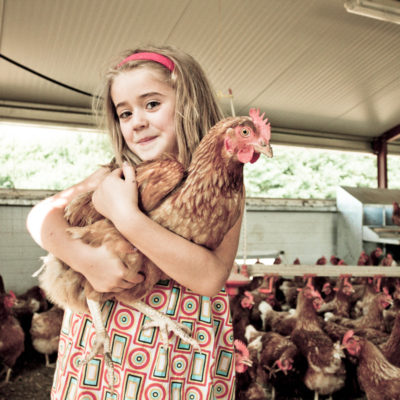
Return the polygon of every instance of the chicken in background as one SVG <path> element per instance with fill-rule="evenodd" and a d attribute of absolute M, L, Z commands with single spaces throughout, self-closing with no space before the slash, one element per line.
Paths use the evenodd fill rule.
<path fill-rule="evenodd" d="M 332 300 L 328 302 L 324 299 L 325 303 L 321 305 L 320 309 L 318 311 L 319 314 L 323 314 L 326 312 L 332 312 L 335 316 L 346 317 L 348 318 L 350 316 L 351 302 L 351 297 L 355 292 L 352 285 L 349 280 L 349 275 L 341 275 L 336 286 L 332 291 L 336 295 Z"/>
<path fill-rule="evenodd" d="M 315 393 L 315 399 L 319 399 L 319 395 L 330 395 L 344 387 L 346 376 L 346 371 L 342 359 L 344 356 L 340 346 L 340 342 L 334 343 L 322 329 L 317 312 L 323 300 L 322 299 L 320 293 L 316 291 L 309 281 L 306 286 L 299 292 L 297 302 L 297 318 L 295 327 L 290 336 L 293 342 L 307 361 L 307 367 L 304 378 L 304 383 L 309 389 Z"/>
<path fill-rule="evenodd" d="M 252 361 L 250 358 L 249 350 L 247 348 L 246 344 L 241 341 L 241 340 L 236 339 L 234 340 L 235 360 L 235 367 L 236 373 L 244 373 L 248 368 L 252 366 Z"/>
<path fill-rule="evenodd" d="M 295 309 L 291 309 L 288 311 L 275 311 L 268 302 L 263 301 L 259 304 L 258 308 L 260 312 L 260 316 L 262 321 L 262 331 L 273 331 L 285 336 L 290 335 L 294 328 L 298 317 L 299 316 L 297 308 Z"/>
<path fill-rule="evenodd" d="M 358 336 L 362 337 L 370 341 L 376 345 L 381 345 L 386 342 L 387 342 L 389 338 L 389 334 L 380 330 L 374 328 L 365 327 L 361 328 L 354 329 L 354 333 Z M 334 342 L 341 341 L 346 332 L 350 329 L 349 328 L 331 321 L 326 321 L 324 320 L 321 326 L 324 331 Z"/>
<path fill-rule="evenodd" d="M 333 265 L 338 266 L 342 265 L 346 265 L 343 259 L 340 258 L 334 255 L 333 254 L 330 258 L 330 264 Z"/>
<path fill-rule="evenodd" d="M 363 338 L 356 336 L 351 329 L 343 336 L 342 344 L 343 348 L 352 356 L 357 358 L 358 362 L 357 371 L 357 376 L 360 386 L 365 393 L 368 400 L 400 400 L 400 369 L 389 362 L 382 353 L 379 348 L 369 341 Z"/>
<path fill-rule="evenodd" d="M 392 298 L 388 291 L 386 287 L 384 287 L 382 292 L 376 293 L 373 298 L 368 308 L 368 313 L 356 319 L 354 319 L 338 316 L 331 314 L 330 315 L 326 314 L 324 319 L 331 321 L 348 328 L 355 329 L 362 329 L 366 328 L 378 330 L 385 333 L 385 323 L 383 315 L 383 311 L 393 303 Z"/>
<path fill-rule="evenodd" d="M 234 343 L 235 349 L 235 369 L 236 373 L 235 390 L 235 399 L 240 400 L 246 400 L 250 398 L 249 393 L 254 400 L 261 400 L 266 398 L 266 393 L 264 390 L 262 382 L 257 379 L 258 360 L 256 352 L 250 349 L 240 340 L 235 339 Z"/>
<path fill-rule="evenodd" d="M 336 282 L 334 278 L 330 277 L 319 276 L 315 274 L 307 274 L 303 277 L 303 281 L 309 278 L 307 277 L 312 277 L 314 289 L 319 292 L 322 296 L 325 302 L 327 302 L 334 298 L 335 294 L 329 291 L 329 288 L 335 287 Z M 314 264 L 320 266 L 327 265 L 327 260 L 325 256 L 321 256 Z M 326 293 L 330 293 L 329 295 L 325 294 L 326 295 L 322 295 L 324 287 Z"/>
<path fill-rule="evenodd" d="M 397 264 L 392 255 L 393 254 L 387 253 L 381 261 L 379 265 L 382 266 L 386 266 L 393 267 L 397 266 Z"/>
<path fill-rule="evenodd" d="M 391 307 L 390 308 L 383 311 L 383 315 L 385 323 L 385 331 L 389 333 L 392 332 L 393 326 L 398 313 L 400 312 L 400 281 L 397 277 L 393 283 L 394 288 L 393 289 L 392 293 L 393 303 Z"/>
<path fill-rule="evenodd" d="M 12 308 L 15 301 L 16 297 L 12 292 L 6 293 L 4 288 L 4 284 L 1 275 L 0 278 L 0 362 L 4 368 L 3 372 L 5 372 L 5 378 L 3 384 L 8 383 L 11 377 L 12 369 L 19 357 L 24 352 L 24 339 L 25 337 L 24 332 L 17 319 L 12 315 Z"/>
<path fill-rule="evenodd" d="M 60 334 L 64 312 L 65 311 L 57 306 L 53 306 L 51 309 L 40 313 L 34 313 L 30 330 L 30 332 L 33 348 L 38 352 L 44 354 L 47 367 L 53 367 L 54 365 L 50 363 L 49 356 L 57 352 L 59 342 Z"/>
<path fill-rule="evenodd" d="M 324 303 L 328 303 L 327 304 L 331 302 L 335 299 L 336 295 L 336 294 L 332 285 L 330 282 L 325 282 L 321 290 L 321 295 L 324 301 Z"/>
<path fill-rule="evenodd" d="M 33 286 L 22 294 L 16 297 L 12 310 L 14 315 L 19 321 L 24 331 L 25 337 L 25 353 L 29 355 L 34 351 L 29 330 L 30 330 L 32 321 L 33 313 L 45 311 L 50 307 L 50 303 L 47 300 L 44 291 L 38 286 Z"/>
<path fill-rule="evenodd" d="M 357 264 L 359 266 L 363 266 L 372 265 L 372 261 L 370 259 L 369 255 L 364 251 L 362 251 L 358 259 Z"/>
<path fill-rule="evenodd" d="M 314 263 L 317 265 L 325 265 L 327 264 L 327 260 L 325 256 L 321 256 L 323 257 L 318 258 L 316 262 Z"/>
<path fill-rule="evenodd" d="M 389 338 L 383 343 L 378 346 L 388 361 L 394 365 L 400 368 L 400 313 L 398 312 L 395 318 L 393 327 L 390 334 Z"/>
<path fill-rule="evenodd" d="M 378 266 L 384 257 L 383 251 L 381 247 L 378 247 L 370 253 L 370 257 L 371 265 L 376 266 Z"/>
<path fill-rule="evenodd" d="M 283 311 L 287 311 L 290 309 L 295 309 L 296 305 L 298 290 L 301 286 L 298 284 L 293 280 L 284 280 L 279 287 L 280 291 L 284 294 L 285 303 L 282 307 Z"/>
<path fill-rule="evenodd" d="M 257 354 L 258 367 L 255 378 L 260 383 L 272 387 L 272 398 L 297 398 L 309 394 L 309 390 L 304 386 L 303 379 L 306 368 L 306 361 L 290 338 L 271 331 L 264 332 L 258 331 L 250 324 L 246 329 L 246 338 L 248 341 L 248 349 Z"/>
<path fill-rule="evenodd" d="M 46 298 L 44 291 L 38 286 L 33 286 L 24 293 L 17 296 L 13 308 L 14 313 L 18 318 L 27 314 L 31 314 L 31 315 L 35 312 L 40 312 L 45 311 L 49 309 L 50 305 Z"/>
<path fill-rule="evenodd" d="M 243 294 L 239 294 L 235 296 L 230 298 L 230 306 L 234 338 L 245 342 L 245 331 L 246 327 L 250 322 L 250 313 L 255 304 L 254 297 L 252 293 L 245 290 Z"/>
<path fill-rule="evenodd" d="M 355 292 L 353 295 L 351 300 L 354 305 L 350 313 L 351 314 L 351 318 L 355 319 L 360 317 L 368 313 L 368 309 L 370 304 L 374 298 L 376 294 L 380 291 L 380 279 L 373 278 L 367 277 L 369 278 L 362 278 L 356 279 L 353 285 Z"/>
<path fill-rule="evenodd" d="M 140 194 L 139 206 L 156 222 L 173 232 L 187 239 L 211 249 L 218 247 L 225 235 L 241 215 L 244 196 L 243 169 L 244 163 L 256 161 L 262 153 L 272 158 L 272 151 L 269 144 L 271 132 L 270 126 L 258 110 L 250 109 L 250 116 L 234 117 L 226 118 L 215 125 L 202 140 L 193 155 L 191 163 L 186 172 L 183 167 L 176 159 L 169 157 L 140 164 L 136 169 L 136 177 Z M 82 275 L 76 272 L 50 254 L 46 258 L 43 273 L 39 276 L 40 284 L 52 302 L 63 308 L 68 307 L 76 311 L 86 311 L 89 305 L 96 331 L 96 343 L 87 359 L 93 358 L 105 344 L 109 347 L 109 337 L 102 321 L 100 304 L 111 297 L 137 308 L 151 319 L 150 326 L 168 326 L 162 333 L 166 341 L 168 337 L 167 329 L 174 332 L 186 342 L 198 347 L 198 343 L 190 337 L 185 326 L 177 323 L 158 311 L 138 300 L 148 293 L 163 275 L 159 268 L 123 238 L 110 221 L 101 216 L 96 217 L 91 199 L 92 193 L 88 193 L 71 202 L 66 211 L 66 219 L 73 227 L 68 230 L 73 237 L 93 246 L 105 246 L 120 259 L 134 273 L 143 273 L 145 280 L 131 289 L 118 293 L 99 293 L 94 290 Z M 111 354 L 105 351 L 107 369 L 112 369 Z M 87 215 L 91 216 L 89 222 L 85 219 Z M 109 376 L 112 383 L 113 377 Z M 100 219 L 93 223 L 96 218 Z"/>

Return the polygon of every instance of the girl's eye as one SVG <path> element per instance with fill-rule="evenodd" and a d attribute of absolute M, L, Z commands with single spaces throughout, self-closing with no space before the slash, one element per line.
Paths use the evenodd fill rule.
<path fill-rule="evenodd" d="M 120 120 L 123 119 L 129 118 L 132 114 L 130 111 L 125 111 L 121 112 L 118 116 Z"/>
<path fill-rule="evenodd" d="M 252 131 L 248 128 L 242 128 L 240 132 L 240 134 L 244 137 L 249 137 L 251 132 Z"/>
<path fill-rule="evenodd" d="M 146 104 L 146 109 L 153 109 L 160 105 L 160 102 L 156 101 L 151 101 Z"/>

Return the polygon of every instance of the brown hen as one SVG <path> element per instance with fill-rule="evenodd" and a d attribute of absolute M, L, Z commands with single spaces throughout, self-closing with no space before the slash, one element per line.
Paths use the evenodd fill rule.
<path fill-rule="evenodd" d="M 4 383 L 8 383 L 10 379 L 12 370 L 17 360 L 24 350 L 24 341 L 25 335 L 23 330 L 17 319 L 12 315 L 12 307 L 16 297 L 13 292 L 5 293 L 2 277 L 0 275 L 0 365 L 4 366 L 6 373 Z"/>
<path fill-rule="evenodd" d="M 136 174 L 140 196 L 139 205 L 146 214 L 159 224 L 185 238 L 210 249 L 215 249 L 240 216 L 244 199 L 243 168 L 244 163 L 256 161 L 262 152 L 271 158 L 272 152 L 269 144 L 270 136 L 270 127 L 256 109 L 251 109 L 250 116 L 230 117 L 218 122 L 203 139 L 193 155 L 189 168 L 186 172 L 178 161 L 170 157 L 142 164 L 137 167 Z M 46 258 L 44 271 L 39 278 L 41 285 L 53 303 L 79 311 L 86 311 L 88 304 L 97 332 L 97 340 L 89 358 L 96 354 L 100 346 L 104 344 L 104 352 L 107 364 L 112 365 L 109 350 L 108 337 L 101 319 L 100 304 L 106 300 L 113 297 L 130 305 L 149 316 L 155 323 L 146 326 L 159 326 L 165 328 L 161 332 L 165 342 L 168 336 L 166 328 L 172 330 L 183 339 L 193 344 L 183 328 L 165 316 L 138 300 L 146 295 L 163 275 L 159 268 L 122 237 L 110 221 L 97 214 L 91 202 L 91 192 L 70 204 L 66 213 L 66 220 L 75 227 L 69 229 L 74 238 L 80 239 L 93 246 L 105 246 L 123 261 L 126 266 L 135 274 L 139 272 L 145 276 L 144 282 L 129 290 L 119 293 L 97 293 L 82 275 L 73 270 L 50 254 Z"/>
<path fill-rule="evenodd" d="M 350 330 L 345 335 L 342 342 L 343 346 L 351 356 L 358 358 L 357 375 L 358 381 L 361 387 L 365 392 L 368 400 L 400 400 L 400 369 L 389 362 L 378 348 L 372 343 L 366 339 L 354 335 L 354 332 Z"/>

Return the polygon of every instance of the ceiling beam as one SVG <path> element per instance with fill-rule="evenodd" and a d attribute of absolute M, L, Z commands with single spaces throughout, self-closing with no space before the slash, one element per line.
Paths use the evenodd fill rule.
<path fill-rule="evenodd" d="M 378 139 L 381 139 L 382 141 L 391 142 L 395 141 L 400 138 L 400 124 L 392 128 L 380 135 Z"/>
<path fill-rule="evenodd" d="M 378 137 L 374 138 L 372 142 L 372 147 L 374 152 L 377 156 L 377 166 L 378 172 L 377 176 L 378 184 L 378 188 L 387 188 L 388 183 L 387 172 L 387 143 L 395 141 L 400 138 L 400 125 L 398 125 L 385 132 Z"/>

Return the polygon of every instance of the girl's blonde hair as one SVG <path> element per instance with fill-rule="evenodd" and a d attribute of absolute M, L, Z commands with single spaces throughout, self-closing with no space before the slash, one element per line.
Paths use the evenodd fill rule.
<path fill-rule="evenodd" d="M 106 74 L 106 81 L 101 94 L 94 103 L 94 110 L 97 116 L 103 115 L 114 147 L 115 160 L 119 166 L 125 160 L 135 165 L 142 161 L 128 147 L 123 138 L 115 108 L 111 98 L 111 88 L 115 77 L 122 72 L 140 67 L 152 68 L 160 73 L 176 92 L 175 117 L 175 127 L 177 135 L 178 153 L 178 159 L 186 167 L 190 164 L 192 155 L 202 138 L 209 130 L 215 124 L 223 117 L 214 93 L 202 69 L 196 60 L 188 54 L 171 46 L 145 46 L 126 52 L 115 62 Z M 154 52 L 166 56 L 174 62 L 175 66 L 172 72 L 162 65 L 153 61 L 130 61 L 118 67 L 119 63 L 130 55 L 138 52 Z"/>

